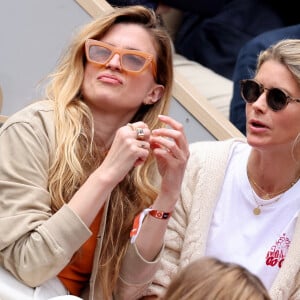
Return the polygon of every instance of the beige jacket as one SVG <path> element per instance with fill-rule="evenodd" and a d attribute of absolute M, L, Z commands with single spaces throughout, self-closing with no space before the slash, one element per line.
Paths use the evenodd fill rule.
<path fill-rule="evenodd" d="M 47 188 L 48 182 L 48 171 L 53 159 L 55 144 L 55 136 L 53 120 L 53 110 L 51 101 L 42 101 L 33 104 L 10 117 L 8 121 L 0 128 L 0 265 L 12 273 L 17 278 L 28 286 L 35 287 L 58 274 L 63 267 L 67 264 L 75 252 L 90 236 L 91 232 L 76 214 L 66 205 L 52 216 L 50 206 L 50 196 Z M 114 299 L 137 299 L 140 292 L 150 281 L 159 264 L 160 256 L 153 262 L 147 262 L 139 254 L 134 244 L 130 246 L 122 268 L 120 278 Z M 88 290 L 85 292 L 84 299 L 102 300 L 98 274 L 98 263 L 101 252 L 103 234 L 105 227 L 107 212 L 106 204 L 95 253 L 93 269 Z"/>
<path fill-rule="evenodd" d="M 174 213 L 169 222 L 165 240 L 165 248 L 162 259 L 162 266 L 155 276 L 154 282 L 149 289 L 146 294 L 154 294 L 161 295 L 170 282 L 172 276 L 177 273 L 179 269 L 185 266 L 190 262 L 205 255 L 206 244 L 209 232 L 210 225 L 216 203 L 219 197 L 225 174 L 229 155 L 234 139 L 225 141 L 199 142 L 191 145 L 190 150 L 190 156 L 182 186 L 182 198 L 178 202 Z M 298 218 L 293 239 L 290 245 L 289 250 L 282 267 L 279 272 L 269 292 L 273 300 L 300 299 L 299 293 L 291 299 L 289 295 L 293 289 L 294 279 L 300 288 L 300 218 Z"/>

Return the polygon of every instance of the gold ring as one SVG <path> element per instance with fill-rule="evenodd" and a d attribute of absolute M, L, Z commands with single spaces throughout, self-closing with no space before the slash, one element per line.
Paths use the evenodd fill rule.
<path fill-rule="evenodd" d="M 145 136 L 143 128 L 136 128 L 137 140 L 144 140 L 144 136 Z"/>

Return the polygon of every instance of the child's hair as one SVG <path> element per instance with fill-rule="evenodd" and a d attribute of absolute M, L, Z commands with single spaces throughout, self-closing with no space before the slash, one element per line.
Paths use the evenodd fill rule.
<path fill-rule="evenodd" d="M 172 280 L 162 300 L 242 300 L 271 300 L 267 290 L 259 278 L 243 267 L 237 264 L 224 262 L 218 259 L 210 257 L 204 257 L 192 262 L 180 271 Z"/>

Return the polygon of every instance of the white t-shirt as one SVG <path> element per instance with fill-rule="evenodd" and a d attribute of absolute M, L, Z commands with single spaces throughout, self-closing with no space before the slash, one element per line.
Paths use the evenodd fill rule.
<path fill-rule="evenodd" d="M 214 256 L 224 261 L 233 262 L 237 263 L 245 267 L 260 278 L 267 288 L 270 288 L 280 267 L 285 257 L 293 235 L 297 215 L 300 208 L 300 185 L 299 181 L 291 188 L 282 195 L 278 201 L 276 197 L 270 200 L 264 200 L 260 198 L 255 194 L 256 202 L 255 200 L 252 189 L 247 176 L 247 163 L 250 151 L 249 145 L 237 142 L 233 147 L 228 166 L 222 191 L 214 213 L 210 229 L 206 252 L 207 256 Z M 263 205 L 259 215 L 253 214 L 253 209 L 258 206 L 258 202 Z"/>

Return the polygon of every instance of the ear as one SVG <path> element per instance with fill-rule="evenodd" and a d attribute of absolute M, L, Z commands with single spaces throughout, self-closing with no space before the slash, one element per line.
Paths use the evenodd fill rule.
<path fill-rule="evenodd" d="M 143 102 L 146 105 L 151 105 L 155 103 L 160 100 L 163 95 L 164 91 L 164 86 L 159 84 L 155 84 L 155 85 L 149 92 Z"/>

